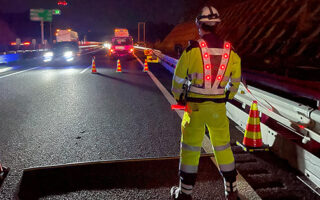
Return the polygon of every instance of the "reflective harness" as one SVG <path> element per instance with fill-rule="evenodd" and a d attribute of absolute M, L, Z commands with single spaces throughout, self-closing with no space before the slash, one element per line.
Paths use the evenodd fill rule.
<path fill-rule="evenodd" d="M 203 64 L 203 74 L 191 75 L 191 78 L 195 78 L 204 80 L 202 85 L 196 85 L 192 84 L 190 88 L 190 92 L 205 95 L 223 95 L 225 92 L 225 88 L 220 86 L 221 81 L 225 78 L 224 76 L 228 63 L 230 57 L 231 47 L 230 43 L 225 41 L 223 48 L 209 48 L 206 43 L 203 39 L 199 39 L 198 42 L 200 46 L 202 56 Z M 211 56 L 221 56 L 221 60 L 219 66 L 213 66 L 212 63 Z M 215 77 L 212 76 L 212 70 L 217 67 L 219 68 Z M 226 78 L 230 79 L 229 77 L 225 77 Z"/>

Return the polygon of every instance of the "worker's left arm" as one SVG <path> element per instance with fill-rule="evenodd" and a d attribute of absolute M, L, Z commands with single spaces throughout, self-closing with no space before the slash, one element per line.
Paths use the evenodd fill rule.
<path fill-rule="evenodd" d="M 227 89 L 227 98 L 232 100 L 237 93 L 241 80 L 241 60 L 239 56 L 233 51 L 231 51 L 230 59 L 229 61 L 231 65 L 231 75 Z"/>
<path fill-rule="evenodd" d="M 172 88 L 171 90 L 174 97 L 177 101 L 179 100 L 180 96 L 183 92 L 183 84 L 185 83 L 187 75 L 187 71 L 188 63 L 187 55 L 186 51 L 184 51 L 181 56 L 177 64 L 175 69 L 173 78 L 172 83 Z"/>

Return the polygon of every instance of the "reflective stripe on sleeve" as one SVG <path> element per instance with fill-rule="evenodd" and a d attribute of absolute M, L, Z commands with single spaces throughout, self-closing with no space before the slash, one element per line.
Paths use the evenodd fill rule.
<path fill-rule="evenodd" d="M 198 79 L 203 80 L 203 73 L 194 73 L 187 75 L 192 79 L 190 80 Z"/>
<path fill-rule="evenodd" d="M 240 82 L 241 80 L 241 78 L 231 78 L 231 82 Z"/>
<path fill-rule="evenodd" d="M 183 89 L 173 88 L 172 87 L 172 92 L 179 94 L 183 93 Z"/>
<path fill-rule="evenodd" d="M 193 146 L 183 143 L 181 143 L 181 147 L 182 149 L 191 151 L 200 152 L 201 151 L 201 147 Z"/>
<path fill-rule="evenodd" d="M 219 167 L 222 172 L 227 172 L 231 171 L 235 169 L 235 163 L 233 162 L 229 164 L 219 164 Z"/>
<path fill-rule="evenodd" d="M 198 165 L 187 165 L 181 164 L 180 166 L 180 170 L 186 173 L 197 173 L 198 169 Z"/>
<path fill-rule="evenodd" d="M 185 80 L 184 78 L 177 77 L 179 76 L 174 76 L 174 81 L 180 84 L 182 84 L 186 81 Z"/>
<path fill-rule="evenodd" d="M 215 151 L 222 151 L 227 149 L 230 148 L 230 143 L 228 143 L 228 144 L 220 146 L 215 146 L 213 147 Z"/>

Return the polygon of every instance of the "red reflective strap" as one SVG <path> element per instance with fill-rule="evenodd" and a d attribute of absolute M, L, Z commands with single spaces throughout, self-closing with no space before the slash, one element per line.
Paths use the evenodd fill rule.
<path fill-rule="evenodd" d="M 229 49 L 230 47 L 230 43 L 226 43 L 225 46 L 226 49 Z"/>
<path fill-rule="evenodd" d="M 257 110 L 250 110 L 249 115 L 251 118 L 259 118 L 259 111 Z"/>
<path fill-rule="evenodd" d="M 204 56 L 204 58 L 209 58 L 209 54 L 207 53 L 205 53 Z"/>
<path fill-rule="evenodd" d="M 206 43 L 205 42 L 201 42 L 201 47 L 206 47 Z"/>
<path fill-rule="evenodd" d="M 255 125 L 249 124 L 247 124 L 246 129 L 247 131 L 254 132 L 261 132 L 261 129 L 259 124 Z M 259 137 L 258 139 L 260 139 Z"/>
<path fill-rule="evenodd" d="M 252 139 L 245 137 L 244 136 L 243 143 L 245 146 L 254 147 L 261 147 L 263 145 L 262 140 L 263 139 Z"/>
<path fill-rule="evenodd" d="M 210 80 L 211 79 L 210 75 L 207 75 L 206 78 L 206 80 Z"/>
<path fill-rule="evenodd" d="M 185 106 L 176 104 L 177 105 L 171 105 L 171 109 L 174 110 L 176 109 L 183 110 L 185 109 Z"/>
<path fill-rule="evenodd" d="M 226 52 L 223 56 L 226 60 L 229 56 Z"/>
<path fill-rule="evenodd" d="M 227 67 L 225 65 L 221 65 L 220 68 L 222 70 L 223 70 Z"/>
<path fill-rule="evenodd" d="M 218 77 L 217 75 L 217 80 L 219 80 L 219 82 L 222 78 L 222 76 L 220 74 Z"/>
<path fill-rule="evenodd" d="M 210 69 L 210 65 L 208 63 L 205 68 L 208 69 Z"/>

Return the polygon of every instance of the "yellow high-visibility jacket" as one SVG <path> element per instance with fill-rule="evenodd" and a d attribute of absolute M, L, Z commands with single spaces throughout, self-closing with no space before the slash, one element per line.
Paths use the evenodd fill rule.
<path fill-rule="evenodd" d="M 203 98 L 208 99 L 226 99 L 224 98 L 232 99 L 237 92 L 241 79 L 241 59 L 232 49 L 231 44 L 218 38 L 215 34 L 208 34 L 198 41 L 190 41 L 189 45 L 185 51 L 182 54 L 176 66 L 172 82 L 172 92 L 176 100 L 178 101 L 183 91 L 183 85 L 188 78 L 191 82 L 191 87 L 187 98 L 194 99 L 199 99 Z"/>

